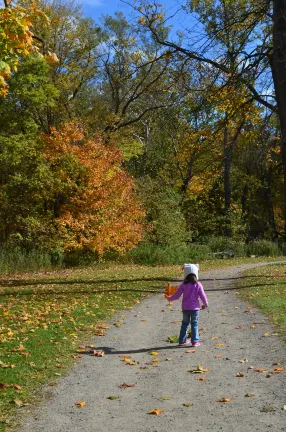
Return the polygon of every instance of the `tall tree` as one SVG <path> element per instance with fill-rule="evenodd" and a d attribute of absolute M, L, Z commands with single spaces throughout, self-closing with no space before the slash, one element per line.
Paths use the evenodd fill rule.
<path fill-rule="evenodd" d="M 286 88 L 285 80 L 286 56 L 286 0 L 263 0 L 256 2 L 249 0 L 238 0 L 234 2 L 230 0 L 194 0 L 188 1 L 178 8 L 177 14 L 181 13 L 194 17 L 194 13 L 198 13 L 198 18 L 205 32 L 204 39 L 197 40 L 192 28 L 187 28 L 184 37 L 177 41 L 172 38 L 167 38 L 161 30 L 162 24 L 166 25 L 166 18 L 158 2 L 147 0 L 131 5 L 139 13 L 139 23 L 148 28 L 157 42 L 168 49 L 173 54 L 179 53 L 198 62 L 208 64 L 217 70 L 219 74 L 227 75 L 232 83 L 238 82 L 246 87 L 254 99 L 268 110 L 278 114 L 280 122 L 281 146 L 281 153 L 284 175 L 284 235 L 286 235 Z M 230 45 L 228 51 L 221 50 L 222 34 L 233 34 L 232 40 L 237 37 L 242 42 L 235 46 Z M 228 62 L 231 55 L 239 59 L 235 68 Z M 274 86 L 274 99 L 270 92 Z M 253 82 L 256 77 L 256 84 Z"/>

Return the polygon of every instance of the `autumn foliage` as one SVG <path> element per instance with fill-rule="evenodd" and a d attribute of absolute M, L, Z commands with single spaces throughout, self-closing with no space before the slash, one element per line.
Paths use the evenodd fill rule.
<path fill-rule="evenodd" d="M 141 220 L 144 214 L 135 197 L 133 180 L 121 166 L 121 153 L 115 144 L 104 145 L 99 136 L 95 139 L 85 137 L 83 127 L 73 122 L 63 126 L 61 130 L 52 129 L 51 135 L 45 136 L 45 157 L 55 175 L 54 201 L 55 219 L 61 237 L 64 241 L 65 250 L 87 249 L 101 253 L 109 249 L 124 251 L 133 247 L 141 239 L 142 231 Z"/>
<path fill-rule="evenodd" d="M 39 41 L 31 30 L 35 22 L 39 17 L 42 21 L 44 26 L 48 26 L 49 22 L 48 18 L 38 7 L 34 1 L 24 7 L 17 4 L 13 5 L 13 0 L 5 0 L 5 8 L 0 8 L 0 96 L 6 97 L 9 85 L 7 81 L 11 76 L 13 72 L 16 72 L 20 56 L 25 56 L 31 53 L 39 52 Z M 45 60 L 50 64 L 58 61 L 57 57 L 55 53 L 49 52 L 45 54 Z M 39 53 L 42 58 L 44 56 Z"/>

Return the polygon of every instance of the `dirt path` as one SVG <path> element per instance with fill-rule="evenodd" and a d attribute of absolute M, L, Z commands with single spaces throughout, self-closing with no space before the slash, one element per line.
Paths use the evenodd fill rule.
<path fill-rule="evenodd" d="M 157 295 L 144 301 L 136 307 L 118 316 L 124 321 L 120 328 L 111 325 L 105 337 L 96 339 L 95 345 L 106 352 L 104 357 L 84 356 L 73 369 L 70 375 L 59 380 L 56 387 L 49 387 L 44 390 L 44 399 L 42 405 L 25 417 L 21 431 L 36 432 L 107 432 L 111 431 L 128 432 L 158 432 L 191 430 L 195 432 L 286 431 L 286 411 L 281 409 L 286 403 L 286 386 L 285 373 L 275 374 L 268 378 L 266 372 L 256 372 L 257 367 L 270 371 L 278 367 L 272 364 L 286 360 L 286 352 L 281 341 L 266 319 L 255 308 L 250 309 L 235 296 L 235 279 L 242 270 L 259 266 L 255 264 L 238 266 L 224 270 L 200 273 L 200 277 L 208 296 L 210 308 L 200 313 L 201 346 L 188 353 L 191 348 L 182 347 L 166 342 L 169 335 L 177 335 L 181 320 L 180 301 L 173 302 L 173 310 L 169 309 L 163 296 Z M 212 370 L 201 374 L 188 373 L 198 365 Z M 139 364 L 128 365 L 119 355 L 127 355 Z M 147 414 L 152 409 L 163 409 L 160 416 Z M 157 351 L 160 362 L 152 362 L 154 356 L 150 355 L 149 351 Z M 80 409 L 74 405 L 79 401 L 86 401 L 86 405 Z M 232 398 L 230 403 L 216 402 L 222 398 Z M 119 388 L 122 383 L 135 385 L 135 387 Z M 237 372 L 243 372 L 243 377 L 236 377 Z M 114 400 L 109 400 L 109 396 L 119 396 Z M 271 336 L 265 337 L 264 332 L 269 332 Z"/>

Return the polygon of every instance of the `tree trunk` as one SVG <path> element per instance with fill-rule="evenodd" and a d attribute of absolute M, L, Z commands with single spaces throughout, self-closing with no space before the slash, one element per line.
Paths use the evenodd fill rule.
<path fill-rule="evenodd" d="M 273 0 L 273 44 L 272 67 L 272 72 L 277 104 L 281 130 L 281 154 L 283 167 L 284 177 L 284 237 L 286 234 L 286 0 Z"/>
<path fill-rule="evenodd" d="M 232 146 L 229 142 L 228 135 L 228 130 L 225 126 L 224 133 L 224 196 L 225 206 L 224 210 L 225 214 L 225 233 L 226 237 L 231 237 L 231 223 L 230 216 L 231 196 L 230 173 L 231 159 L 231 154 Z"/>

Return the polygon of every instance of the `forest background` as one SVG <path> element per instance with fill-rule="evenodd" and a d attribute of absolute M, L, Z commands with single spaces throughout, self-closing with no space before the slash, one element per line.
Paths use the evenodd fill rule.
<path fill-rule="evenodd" d="M 191 260 L 203 260 L 215 254 L 242 256 L 247 255 L 277 255 L 285 253 L 286 189 L 286 86 L 284 82 L 286 63 L 285 37 L 286 29 L 286 2 L 279 0 L 173 1 L 173 7 L 164 8 L 158 1 L 123 1 L 127 11 L 103 16 L 97 21 L 85 15 L 83 7 L 77 2 L 67 0 L 29 1 L 4 1 L 0 13 L 0 172 L 0 213 L 1 271 L 42 268 L 104 260 L 153 264 L 176 264 Z"/>

